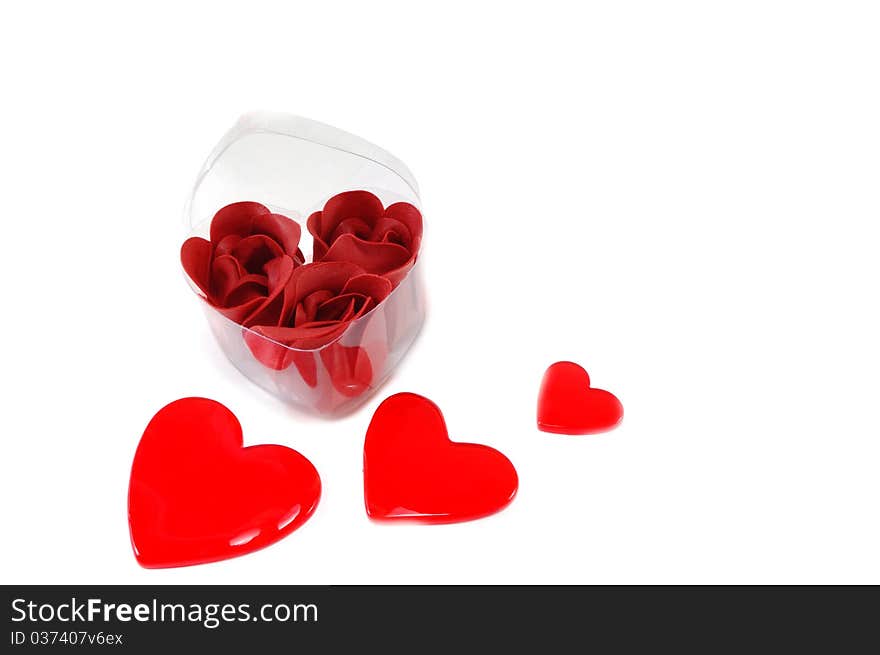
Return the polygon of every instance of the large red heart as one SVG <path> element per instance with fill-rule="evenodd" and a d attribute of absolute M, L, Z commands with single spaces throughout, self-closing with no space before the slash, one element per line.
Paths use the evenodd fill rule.
<path fill-rule="evenodd" d="M 551 365 L 545 373 L 539 393 L 537 419 L 538 426 L 541 431 L 570 435 L 587 434 L 605 431 L 614 427 L 623 419 L 623 406 L 614 395 L 606 390 L 590 388 L 590 379 L 587 371 L 576 363 L 563 361 Z"/>
<path fill-rule="evenodd" d="M 128 503 L 131 540 L 136 558 L 146 568 L 182 566 L 217 561 L 257 550 L 279 540 L 303 524 L 315 510 L 321 493 L 320 477 L 311 462 L 296 451 L 280 445 L 259 445 L 242 448 L 242 428 L 232 412 L 220 403 L 204 398 L 185 398 L 171 403 L 157 413 L 146 428 L 135 454 L 131 472 Z"/>
<path fill-rule="evenodd" d="M 368 428 L 364 448 L 364 489 L 366 510 L 370 518 L 380 520 L 407 519 L 431 523 L 448 523 L 480 518 L 502 509 L 513 499 L 518 487 L 517 473 L 511 462 L 501 453 L 485 445 L 450 442 L 441 410 L 430 400 L 412 393 L 400 393 L 387 398 L 377 409 Z"/>

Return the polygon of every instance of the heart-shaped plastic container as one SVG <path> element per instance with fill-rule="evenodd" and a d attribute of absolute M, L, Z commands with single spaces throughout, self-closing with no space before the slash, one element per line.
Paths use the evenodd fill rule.
<path fill-rule="evenodd" d="M 312 213 L 320 210 L 331 197 L 345 191 L 366 190 L 378 197 L 385 207 L 398 202 L 410 203 L 421 211 L 417 183 L 404 164 L 384 150 L 354 135 L 308 119 L 276 113 L 254 113 L 243 115 L 218 143 L 200 171 L 185 211 L 189 235 L 208 238 L 212 218 L 218 210 L 234 202 L 255 201 L 298 222 L 302 227 L 301 248 L 309 261 L 313 243 L 305 222 Z M 272 340 L 227 318 L 211 305 L 196 284 L 187 276 L 190 285 L 201 301 L 212 332 L 226 356 L 245 377 L 286 402 L 321 415 L 345 414 L 367 400 L 389 377 L 416 338 L 424 320 L 425 306 L 419 259 L 386 298 L 370 312 L 349 323 L 339 338 L 314 349 L 298 349 Z M 254 354 L 261 351 L 272 351 L 275 365 L 268 365 Z"/>

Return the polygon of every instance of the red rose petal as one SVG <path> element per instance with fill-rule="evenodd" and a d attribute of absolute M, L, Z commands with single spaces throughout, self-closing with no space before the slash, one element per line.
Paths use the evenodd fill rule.
<path fill-rule="evenodd" d="M 228 295 L 242 277 L 247 273 L 236 259 L 229 255 L 222 255 L 224 256 L 215 257 L 211 266 L 211 294 L 210 299 L 212 303 L 219 304 L 224 304 L 226 296 Z"/>
<path fill-rule="evenodd" d="M 332 244 L 324 256 L 322 262 L 350 262 L 360 267 L 367 273 L 387 275 L 395 285 L 401 281 L 415 258 L 407 248 L 398 244 L 389 242 L 377 242 L 365 241 L 352 235 L 343 235 Z"/>
<path fill-rule="evenodd" d="M 358 274 L 363 273 L 363 269 L 350 262 L 321 262 L 299 267 L 294 272 L 285 290 L 284 306 L 280 320 L 280 325 L 290 325 L 292 317 L 298 303 L 304 298 L 317 291 L 328 290 L 334 293 L 339 293 L 348 279 Z"/>
<path fill-rule="evenodd" d="M 419 243 L 421 239 L 423 231 L 423 224 L 421 212 L 412 204 L 405 202 L 398 202 L 390 205 L 386 208 L 384 213 L 385 217 L 399 221 L 407 227 L 414 242 L 412 246 L 414 250 L 414 254 L 417 254 Z"/>
<path fill-rule="evenodd" d="M 225 307 L 216 305 L 215 309 L 224 316 L 230 320 L 240 325 L 244 323 L 245 319 L 250 316 L 256 311 L 264 305 L 265 301 L 265 297 L 261 295 L 236 306 Z"/>
<path fill-rule="evenodd" d="M 293 363 L 302 379 L 308 386 L 313 388 L 317 386 L 317 367 L 315 354 L 309 351 L 287 350 L 284 357 L 283 364 L 283 368 L 287 368 Z"/>
<path fill-rule="evenodd" d="M 243 324 L 247 326 L 261 324 L 277 324 L 280 319 L 283 303 L 282 294 L 297 264 L 290 256 L 283 255 L 265 264 L 266 282 L 268 291 L 264 304 L 246 318 Z"/>
<path fill-rule="evenodd" d="M 389 280 L 383 276 L 372 274 L 363 274 L 352 277 L 346 284 L 342 291 L 344 293 L 357 293 L 362 294 L 371 298 L 377 303 L 381 302 L 391 293 L 393 286 Z"/>
<path fill-rule="evenodd" d="M 387 217 L 382 217 L 376 223 L 368 236 L 369 241 L 396 243 L 410 250 L 410 246 L 412 242 L 412 235 L 408 227 L 403 223 L 395 219 Z"/>
<path fill-rule="evenodd" d="M 328 242 L 333 241 L 343 234 L 350 234 L 365 239 L 370 239 L 374 230 L 372 226 L 366 221 L 360 218 L 351 218 L 349 219 L 343 219 L 329 237 Z"/>
<path fill-rule="evenodd" d="M 339 293 L 349 279 L 364 272 L 358 267 L 348 262 L 330 262 L 301 266 L 293 270 L 284 286 L 282 306 L 276 321 L 263 321 L 262 313 L 248 323 L 253 329 L 245 334 L 245 340 L 253 355 L 263 364 L 276 370 L 287 368 L 295 359 L 290 348 L 308 350 L 322 347 L 340 336 L 346 329 L 348 323 L 336 321 L 314 321 L 314 317 L 321 303 Z M 266 267 L 274 266 L 273 261 Z"/>
<path fill-rule="evenodd" d="M 212 243 L 217 244 L 225 237 L 233 234 L 242 237 L 248 236 L 252 233 L 254 221 L 257 216 L 271 213 L 269 209 L 259 203 L 246 201 L 234 203 L 224 207 L 217 212 L 212 220 L 210 228 L 210 239 Z"/>
<path fill-rule="evenodd" d="M 296 326 L 315 321 L 319 308 L 321 304 L 334 297 L 334 292 L 325 289 L 317 291 L 306 296 L 297 306 L 294 316 L 293 325 Z"/>
<path fill-rule="evenodd" d="M 339 293 L 350 278 L 364 272 L 362 268 L 351 262 L 320 262 L 299 268 L 290 281 L 297 292 L 297 298 L 322 290 L 329 290 L 335 293 Z"/>
<path fill-rule="evenodd" d="M 279 293 L 283 291 L 288 283 L 296 267 L 296 263 L 293 258 L 284 255 L 267 263 L 264 268 L 267 277 L 269 289 L 271 293 Z"/>
<path fill-rule="evenodd" d="M 253 233 L 267 236 L 280 245 L 284 253 L 295 258 L 299 254 L 298 264 L 303 262 L 302 254 L 298 247 L 301 236 L 301 227 L 297 222 L 285 216 L 278 214 L 260 214 L 255 217 L 253 223 Z"/>
<path fill-rule="evenodd" d="M 263 333 L 264 328 L 259 325 L 250 329 L 243 330 L 244 341 L 254 357 L 264 366 L 273 370 L 284 370 L 289 364 L 285 362 L 285 358 L 289 350 L 287 347 L 271 340 Z"/>
<path fill-rule="evenodd" d="M 365 298 L 358 294 L 345 294 L 336 296 L 321 304 L 316 315 L 316 320 L 321 321 L 335 321 L 348 322 L 360 315 L 358 309 L 358 305 L 364 305 Z"/>
<path fill-rule="evenodd" d="M 358 396 L 372 386 L 374 374 L 371 349 L 376 351 L 383 360 L 386 347 L 384 322 L 379 322 L 381 338 L 369 337 L 369 344 L 345 345 L 338 342 L 353 321 L 370 312 L 391 293 L 394 285 L 385 277 L 370 273 L 354 263 L 345 261 L 332 261 L 308 264 L 297 268 L 292 272 L 283 292 L 283 305 L 278 323 L 270 324 L 261 320 L 250 322 L 251 328 L 244 333 L 245 342 L 256 359 L 272 370 L 285 370 L 293 364 L 305 384 L 315 389 L 320 379 L 316 364 L 319 358 L 326 371 L 335 394 L 347 398 Z M 384 244 L 396 249 L 401 247 L 395 244 Z M 405 252 L 400 255 L 409 260 L 409 253 Z"/>
<path fill-rule="evenodd" d="M 248 274 L 241 277 L 222 299 L 222 305 L 225 307 L 233 307 L 248 303 L 255 298 L 265 302 L 267 295 L 267 279 L 264 275 Z"/>
<path fill-rule="evenodd" d="M 289 367 L 291 363 L 296 363 L 298 368 L 310 386 L 315 386 L 317 378 L 313 353 L 309 351 L 319 348 L 331 342 L 342 334 L 348 325 L 335 322 L 314 323 L 295 328 L 256 325 L 244 333 L 244 339 L 253 356 L 264 365 L 274 370 L 283 370 Z"/>
<path fill-rule="evenodd" d="M 200 237 L 193 237 L 186 240 L 182 245 L 180 255 L 182 265 L 188 276 L 205 295 L 210 297 L 211 267 L 212 247 L 210 242 Z"/>
<path fill-rule="evenodd" d="M 313 262 L 321 261 L 332 243 L 337 236 L 337 229 L 342 222 L 347 220 L 360 221 L 367 225 L 372 224 L 383 215 L 384 210 L 380 199 L 371 193 L 361 190 L 342 192 L 328 200 L 323 209 L 310 215 L 307 221 L 307 228 L 314 238 L 313 243 Z"/>
<path fill-rule="evenodd" d="M 355 397 L 361 394 L 369 388 L 373 378 L 372 366 L 366 350 L 358 346 L 350 347 L 335 343 L 320 351 L 321 360 L 328 372 L 334 388 L 341 394 L 348 397 Z"/>
<path fill-rule="evenodd" d="M 216 257 L 224 255 L 230 255 L 236 244 L 242 240 L 242 237 L 236 234 L 232 234 L 224 237 L 215 245 L 214 256 Z"/>
<path fill-rule="evenodd" d="M 309 216 L 306 223 L 308 230 L 313 237 L 313 249 L 312 262 L 319 262 L 328 250 L 328 246 L 322 237 L 320 228 L 321 226 L 322 212 L 318 211 Z"/>
<path fill-rule="evenodd" d="M 322 236 L 332 234 L 342 220 L 354 218 L 373 222 L 382 216 L 384 212 L 384 208 L 380 199 L 372 193 L 362 190 L 356 190 L 341 193 L 331 198 L 325 205 L 321 213 L 320 222 L 320 231 Z"/>
<path fill-rule="evenodd" d="M 247 271 L 253 273 L 262 272 L 266 263 L 281 256 L 287 254 L 276 241 L 266 235 L 256 234 L 241 239 L 232 249 L 231 256 L 235 257 Z"/>

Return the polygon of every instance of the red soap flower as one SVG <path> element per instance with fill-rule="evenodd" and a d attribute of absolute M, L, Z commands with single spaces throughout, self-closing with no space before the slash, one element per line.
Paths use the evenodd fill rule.
<path fill-rule="evenodd" d="M 311 353 L 306 351 L 321 348 L 339 338 L 352 322 L 366 315 L 392 292 L 392 284 L 386 277 L 365 272 L 358 264 L 347 262 L 321 262 L 303 265 L 292 271 L 281 293 L 281 307 L 278 319 L 274 324 L 252 323 L 251 331 L 245 333 L 245 340 L 254 355 L 261 363 L 275 370 L 283 370 L 295 362 L 308 383 L 314 387 L 313 372 L 307 369 L 305 362 L 315 363 Z M 276 261 L 266 265 L 270 278 L 279 279 L 284 273 L 276 271 L 282 264 Z"/>
<path fill-rule="evenodd" d="M 409 203 L 399 202 L 384 208 L 379 198 L 367 191 L 357 190 L 340 193 L 329 200 L 321 210 L 308 217 L 307 228 L 314 238 L 313 262 L 349 262 L 357 264 L 366 272 L 385 276 L 396 286 L 413 266 L 417 257 L 422 237 L 422 218 L 418 209 Z"/>
<path fill-rule="evenodd" d="M 181 263 L 190 278 L 205 295 L 207 301 L 226 317 L 243 325 L 250 325 L 257 321 L 275 323 L 281 308 L 280 296 L 285 284 L 295 269 L 303 263 L 303 255 L 299 247 L 301 228 L 296 222 L 284 216 L 272 213 L 267 207 L 255 202 L 239 202 L 224 207 L 214 215 L 210 228 L 210 241 L 199 237 L 193 237 L 185 241 L 181 249 Z"/>
<path fill-rule="evenodd" d="M 366 191 L 349 191 L 333 197 L 307 221 L 314 238 L 314 262 L 306 265 L 299 245 L 301 231 L 297 223 L 255 202 L 241 202 L 226 206 L 213 217 L 209 239 L 189 238 L 180 249 L 183 268 L 211 306 L 222 315 L 243 327 L 241 334 L 255 360 L 277 374 L 264 374 L 262 384 L 287 390 L 288 395 L 307 397 L 313 406 L 326 409 L 342 406 L 372 387 L 384 372 L 397 337 L 408 326 L 398 307 L 382 305 L 397 284 L 403 280 L 416 261 L 422 236 L 422 218 L 417 208 L 406 202 L 395 203 L 385 209 L 378 197 Z"/>

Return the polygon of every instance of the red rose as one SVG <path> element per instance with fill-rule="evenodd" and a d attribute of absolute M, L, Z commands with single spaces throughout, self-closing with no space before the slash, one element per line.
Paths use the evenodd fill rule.
<path fill-rule="evenodd" d="M 418 209 L 409 203 L 399 202 L 384 208 L 380 199 L 368 191 L 358 190 L 345 192 L 335 196 L 326 203 L 322 211 L 315 212 L 308 218 L 307 226 L 314 239 L 313 262 L 349 262 L 357 264 L 366 272 L 386 276 L 396 287 L 416 262 L 422 236 L 422 218 Z"/>
<path fill-rule="evenodd" d="M 226 317 L 243 325 L 253 324 L 256 320 L 275 323 L 281 308 L 280 295 L 294 270 L 303 263 L 303 256 L 299 246 L 301 228 L 296 222 L 282 215 L 274 214 L 266 207 L 256 202 L 239 202 L 224 207 L 214 216 L 210 228 L 210 241 L 197 237 L 189 238 L 181 247 L 181 262 L 189 277 L 205 295 L 207 301 Z"/>
<path fill-rule="evenodd" d="M 276 370 L 283 370 L 295 362 L 309 385 L 314 387 L 314 359 L 309 351 L 321 348 L 339 338 L 352 322 L 364 316 L 380 304 L 392 291 L 392 283 L 383 276 L 367 273 L 358 265 L 348 262 L 320 262 L 300 266 L 290 274 L 281 294 L 282 301 L 280 313 L 274 325 L 254 324 L 245 335 L 245 340 L 255 357 L 265 365 Z M 270 262 L 267 266 L 270 278 L 279 278 L 281 262 Z M 331 353 L 331 349 L 323 349 L 321 354 L 326 363 L 338 357 L 340 353 Z"/>

